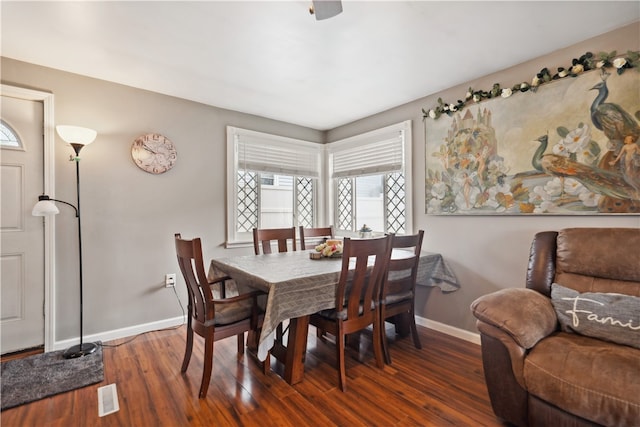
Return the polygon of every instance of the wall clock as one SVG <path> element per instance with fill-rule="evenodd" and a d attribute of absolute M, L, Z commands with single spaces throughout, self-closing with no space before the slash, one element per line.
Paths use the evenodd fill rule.
<path fill-rule="evenodd" d="M 167 138 L 160 134 L 150 133 L 141 136 L 135 139 L 131 148 L 131 155 L 136 165 L 145 171 L 154 174 L 161 174 L 171 169 L 174 165 L 177 159 L 177 152 L 172 142 Z"/>

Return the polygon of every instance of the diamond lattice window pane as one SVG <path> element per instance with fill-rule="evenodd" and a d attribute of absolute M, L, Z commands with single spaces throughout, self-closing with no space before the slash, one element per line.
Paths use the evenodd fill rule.
<path fill-rule="evenodd" d="M 237 216 L 237 232 L 250 232 L 254 228 L 258 227 L 258 174 L 254 172 L 244 171 L 238 171 L 237 180 L 237 193 L 238 197 Z"/>
<path fill-rule="evenodd" d="M 405 199 L 405 179 L 403 173 L 393 173 L 387 175 L 386 180 L 387 202 L 386 212 L 387 218 L 387 231 L 400 234 L 405 234 L 405 214 L 406 210 Z"/>
<path fill-rule="evenodd" d="M 338 199 L 337 203 L 338 229 L 347 230 L 353 230 L 353 183 L 352 179 L 346 178 L 338 180 L 338 185 L 337 193 Z"/>
<path fill-rule="evenodd" d="M 313 186 L 314 180 L 310 178 L 298 177 L 296 181 L 296 201 L 297 207 L 298 225 L 309 228 L 314 226 L 314 214 L 313 193 L 314 195 Z"/>

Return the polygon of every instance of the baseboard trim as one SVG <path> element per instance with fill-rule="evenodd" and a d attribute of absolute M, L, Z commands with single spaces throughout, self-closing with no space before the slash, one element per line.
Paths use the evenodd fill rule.
<path fill-rule="evenodd" d="M 96 334 L 88 335 L 84 336 L 83 341 L 86 342 L 93 342 L 100 341 L 105 342 L 122 338 L 131 337 L 143 333 L 178 326 L 185 322 L 183 316 L 152 322 L 136 325 L 129 327 L 108 331 Z M 78 344 L 79 340 L 78 338 L 71 339 L 55 342 L 53 350 L 58 350 L 65 349 L 73 345 Z"/>
<path fill-rule="evenodd" d="M 416 316 L 416 324 L 426 327 L 463 340 L 471 342 L 478 345 L 481 343 L 479 334 L 468 331 L 435 321 L 418 316 Z"/>
<path fill-rule="evenodd" d="M 84 336 L 84 342 L 91 342 L 100 341 L 104 342 L 134 336 L 143 333 L 178 326 L 184 323 L 184 318 L 180 316 L 173 318 L 157 321 L 90 335 Z M 454 337 L 480 345 L 480 338 L 479 334 L 461 329 L 435 321 L 418 316 L 416 316 L 416 324 L 435 330 Z M 55 342 L 53 350 L 62 350 L 79 343 L 77 338 Z"/>

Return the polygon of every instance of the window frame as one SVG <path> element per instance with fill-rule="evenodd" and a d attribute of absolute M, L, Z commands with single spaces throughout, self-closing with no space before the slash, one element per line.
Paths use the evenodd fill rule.
<path fill-rule="evenodd" d="M 313 196 L 313 217 L 317 223 L 323 223 L 324 219 L 323 191 L 324 181 L 324 164 L 323 145 L 318 143 L 229 126 L 227 126 L 227 233 L 225 247 L 244 247 L 252 244 L 252 236 L 250 232 L 237 232 L 238 210 L 238 190 L 236 180 L 240 168 L 241 156 L 239 152 L 240 145 L 249 140 L 267 150 L 271 148 L 291 154 L 299 153 L 302 149 L 307 155 L 317 155 L 317 164 L 314 172 L 317 176 L 313 177 L 315 181 Z M 294 225 L 298 225 L 295 214 L 297 208 L 295 198 L 297 190 L 297 177 L 310 176 L 304 173 L 297 174 L 286 171 L 264 170 L 260 171 L 250 169 L 258 175 L 258 205 L 260 205 L 259 198 L 261 184 L 260 173 L 269 173 L 275 175 L 288 175 L 293 176 L 293 191 Z M 258 210 L 258 222 L 260 215 Z"/>
<path fill-rule="evenodd" d="M 350 236 L 358 236 L 357 230 L 344 230 L 339 228 L 339 222 L 337 216 L 338 197 L 337 184 L 340 179 L 351 178 L 355 181 L 356 176 L 377 175 L 387 175 L 395 172 L 402 171 L 404 177 L 405 209 L 405 233 L 411 233 L 413 229 L 412 178 L 412 120 L 407 120 L 402 122 L 343 139 L 327 144 L 325 148 L 328 168 L 327 174 L 328 204 L 327 209 L 328 215 L 336 231 L 343 235 Z M 383 166 L 378 170 L 372 167 L 364 168 L 361 174 L 348 174 L 342 173 L 338 176 L 334 176 L 332 154 L 342 150 L 366 149 L 368 147 L 379 145 L 389 140 L 389 136 L 395 133 L 399 133 L 401 140 L 401 158 L 402 164 L 399 169 L 392 171 Z M 352 218 L 353 228 L 356 228 L 362 224 L 354 224 L 357 208 L 353 207 Z M 386 210 L 382 213 L 385 221 L 385 232 L 387 225 L 387 214 Z M 383 197 L 386 202 L 387 194 L 385 190 Z M 354 183 L 352 191 L 356 191 Z"/>

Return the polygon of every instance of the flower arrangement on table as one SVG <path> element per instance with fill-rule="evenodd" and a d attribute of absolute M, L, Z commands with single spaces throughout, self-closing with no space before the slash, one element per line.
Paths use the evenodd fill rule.
<path fill-rule="evenodd" d="M 323 257 L 338 257 L 342 255 L 343 249 L 343 245 L 341 241 L 337 240 L 327 240 L 326 242 L 319 245 L 315 247 L 315 251 L 319 253 Z"/>

